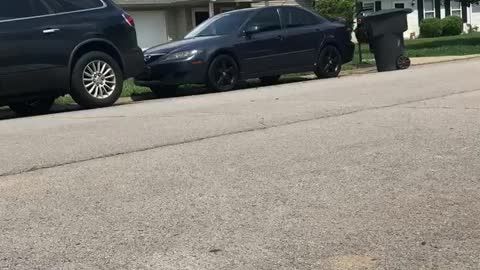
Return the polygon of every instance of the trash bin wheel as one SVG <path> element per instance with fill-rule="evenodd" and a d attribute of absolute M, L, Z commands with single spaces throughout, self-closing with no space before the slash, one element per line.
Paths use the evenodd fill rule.
<path fill-rule="evenodd" d="M 411 64 L 411 60 L 407 57 L 402 55 L 403 56 L 399 56 L 397 60 L 397 68 L 401 70 L 409 68 Z"/>

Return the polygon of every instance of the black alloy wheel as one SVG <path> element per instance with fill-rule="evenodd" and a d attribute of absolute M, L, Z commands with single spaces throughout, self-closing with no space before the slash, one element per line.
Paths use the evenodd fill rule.
<path fill-rule="evenodd" d="M 214 91 L 228 91 L 233 90 L 236 86 L 238 82 L 239 78 L 239 69 L 238 65 L 235 60 L 231 56 L 227 55 L 219 55 L 214 59 L 210 65 L 208 72 L 208 86 Z"/>
<path fill-rule="evenodd" d="M 334 46 L 328 45 L 321 51 L 315 72 L 318 78 L 331 78 L 338 77 L 342 67 L 342 57 L 338 49 Z"/>

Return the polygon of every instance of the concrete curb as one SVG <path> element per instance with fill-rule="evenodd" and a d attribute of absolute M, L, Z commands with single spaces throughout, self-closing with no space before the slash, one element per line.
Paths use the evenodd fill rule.
<path fill-rule="evenodd" d="M 466 61 L 474 59 L 480 58 L 480 54 L 474 54 L 476 55 L 454 56 L 426 57 L 419 57 L 411 58 L 412 62 L 412 66 L 419 66 L 435 64 L 450 62 L 461 61 Z M 146 95 L 130 97 L 121 97 L 114 105 L 120 105 L 129 104 L 137 102 L 155 99 L 154 94 L 150 95 Z M 372 67 L 360 68 L 347 71 L 343 71 L 340 76 L 347 76 L 368 74 L 377 72 L 375 67 L 373 65 Z M 300 76 L 307 80 L 311 80 L 316 79 L 316 75 L 310 75 Z M 66 108 L 70 106 L 76 106 L 72 104 L 64 105 L 57 104 L 56 107 L 61 110 Z"/>

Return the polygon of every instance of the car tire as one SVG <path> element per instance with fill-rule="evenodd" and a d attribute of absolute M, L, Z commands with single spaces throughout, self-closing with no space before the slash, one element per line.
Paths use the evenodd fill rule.
<path fill-rule="evenodd" d="M 210 89 L 214 91 L 229 91 L 234 89 L 237 85 L 239 81 L 240 76 L 239 67 L 235 59 L 228 55 L 219 55 L 212 61 L 209 67 L 207 75 L 207 84 Z"/>
<path fill-rule="evenodd" d="M 317 63 L 315 73 L 318 78 L 334 78 L 339 76 L 342 66 L 342 57 L 340 52 L 335 46 L 329 45 L 321 50 Z"/>
<path fill-rule="evenodd" d="M 105 53 L 97 51 L 93 51 L 84 55 L 75 63 L 72 74 L 71 83 L 71 89 L 70 93 L 73 99 L 81 106 L 85 108 L 95 108 L 111 106 L 119 99 L 123 89 L 123 75 L 118 63 L 112 57 Z"/>
<path fill-rule="evenodd" d="M 262 85 L 272 85 L 278 83 L 279 80 L 281 76 L 279 75 L 275 76 L 271 76 L 261 77 L 260 80 Z"/>
<path fill-rule="evenodd" d="M 20 116 L 29 116 L 45 114 L 49 112 L 55 100 L 55 97 L 46 97 L 42 98 L 34 99 L 16 103 L 9 104 L 10 109 Z"/>
<path fill-rule="evenodd" d="M 163 98 L 172 97 L 176 95 L 178 88 L 178 86 L 156 86 L 150 88 L 153 93 L 154 93 L 156 97 L 161 98 Z"/>

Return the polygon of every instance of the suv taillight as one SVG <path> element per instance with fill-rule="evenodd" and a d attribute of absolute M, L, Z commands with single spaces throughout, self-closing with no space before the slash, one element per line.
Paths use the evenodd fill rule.
<path fill-rule="evenodd" d="M 134 18 L 128 14 L 126 14 L 126 13 L 122 15 L 126 23 L 131 27 L 135 27 L 135 25 Z"/>

